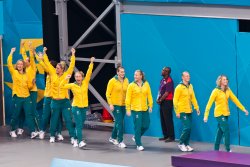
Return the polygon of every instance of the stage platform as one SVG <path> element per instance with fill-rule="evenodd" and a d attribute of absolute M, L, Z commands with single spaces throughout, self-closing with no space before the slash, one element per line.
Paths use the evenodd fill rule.
<path fill-rule="evenodd" d="M 69 137 L 67 131 L 62 131 L 65 138 L 64 142 L 49 143 L 49 137 L 47 134 L 45 140 L 38 140 L 40 139 L 31 140 L 27 134 L 25 134 L 15 139 L 10 138 L 8 132 L 10 128 L 0 127 L 0 167 L 24 167 L 28 166 L 43 167 L 50 167 L 54 159 L 59 159 L 70 160 L 67 162 L 75 161 L 99 164 L 107 164 L 120 166 L 139 167 L 171 167 L 171 156 L 178 156 L 188 154 L 186 153 L 180 152 L 177 146 L 178 142 L 167 143 L 158 141 L 158 138 L 148 137 L 143 137 L 142 142 L 145 148 L 145 151 L 140 152 L 136 150 L 135 144 L 131 139 L 132 135 L 124 135 L 124 141 L 127 145 L 127 149 L 120 149 L 107 141 L 111 134 L 110 128 L 109 131 L 104 129 L 102 130 L 84 129 L 83 132 L 87 145 L 84 149 L 74 148 L 69 143 Z M 213 149 L 213 144 L 209 143 L 191 142 L 191 146 L 195 149 L 195 153 L 210 151 Z M 231 146 L 232 150 L 239 153 L 250 153 L 250 147 Z"/>
<path fill-rule="evenodd" d="M 250 165 L 250 154 L 237 153 L 220 151 L 205 151 L 207 152 L 202 152 L 189 154 L 178 156 L 172 156 L 172 165 L 176 167 L 249 167 Z"/>

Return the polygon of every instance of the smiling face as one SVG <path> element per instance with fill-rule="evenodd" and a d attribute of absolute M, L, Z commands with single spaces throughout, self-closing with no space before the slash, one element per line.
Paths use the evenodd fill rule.
<path fill-rule="evenodd" d="M 63 69 L 61 64 L 59 62 L 56 67 L 56 74 L 61 75 L 64 71 L 64 69 Z"/>
<path fill-rule="evenodd" d="M 135 71 L 134 76 L 134 78 L 135 82 L 139 82 L 142 81 L 142 75 L 140 71 Z"/>
<path fill-rule="evenodd" d="M 226 76 L 222 76 L 221 79 L 221 84 L 220 82 L 221 86 L 228 86 L 228 80 Z"/>
<path fill-rule="evenodd" d="M 18 60 L 16 64 L 16 68 L 19 72 L 24 70 L 25 65 L 24 67 L 24 61 L 20 60 Z"/>
<path fill-rule="evenodd" d="M 118 77 L 123 78 L 125 77 L 125 72 L 124 68 L 119 68 L 117 71 L 117 73 Z"/>

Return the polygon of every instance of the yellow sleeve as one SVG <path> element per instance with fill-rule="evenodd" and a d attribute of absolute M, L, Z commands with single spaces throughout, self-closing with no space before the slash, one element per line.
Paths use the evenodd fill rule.
<path fill-rule="evenodd" d="M 112 105 L 111 97 L 111 93 L 114 85 L 114 81 L 113 78 L 109 80 L 106 91 L 106 95 L 107 101 L 109 105 Z"/>
<path fill-rule="evenodd" d="M 178 104 L 179 98 L 181 94 L 181 88 L 180 90 L 179 85 L 175 88 L 173 101 L 174 107 L 174 111 L 175 109 L 176 114 L 179 114 L 178 108 Z"/>
<path fill-rule="evenodd" d="M 237 107 L 243 111 L 244 109 L 245 111 L 245 108 L 240 102 L 238 99 L 230 89 L 229 90 L 229 98 L 234 102 Z"/>
<path fill-rule="evenodd" d="M 64 83 L 63 88 L 67 89 L 71 89 L 73 87 L 72 83 L 68 83 L 70 84 L 65 84 Z M 68 82 L 66 79 L 64 80 Z"/>
<path fill-rule="evenodd" d="M 43 61 L 47 70 L 50 74 L 55 73 L 55 69 L 51 64 L 49 61 L 47 54 L 44 54 L 43 59 L 44 57 L 44 61 Z"/>
<path fill-rule="evenodd" d="M 153 100 L 151 90 L 149 83 L 148 84 L 148 98 L 147 96 L 148 100 L 148 105 L 151 109 L 153 106 Z"/>
<path fill-rule="evenodd" d="M 209 115 L 210 110 L 213 103 L 214 102 L 217 95 L 217 91 L 215 90 L 213 90 L 211 94 L 207 104 L 206 107 L 204 115 L 205 116 L 203 117 L 207 119 Z"/>
<path fill-rule="evenodd" d="M 26 51 L 24 47 L 21 48 L 21 53 L 24 61 L 25 59 L 26 61 L 27 56 L 28 57 L 26 53 Z"/>
<path fill-rule="evenodd" d="M 85 82 L 89 83 L 88 82 L 90 81 L 92 73 L 93 67 L 94 64 L 92 63 L 90 63 L 85 77 Z"/>
<path fill-rule="evenodd" d="M 14 55 L 10 54 L 7 59 L 7 64 L 9 71 L 11 75 L 14 73 L 15 69 L 13 66 L 12 61 L 13 56 Z"/>
<path fill-rule="evenodd" d="M 31 67 L 34 71 L 35 73 L 36 71 L 36 66 L 35 59 L 34 55 L 32 51 L 28 52 L 30 53 L 30 63 Z"/>
<path fill-rule="evenodd" d="M 28 89 L 32 89 L 34 85 L 32 80 L 28 79 Z"/>
<path fill-rule="evenodd" d="M 196 110 L 200 109 L 199 108 L 195 94 L 193 87 L 192 85 L 192 92 L 193 92 L 191 96 L 191 101 L 195 109 Z"/>
<path fill-rule="evenodd" d="M 131 110 L 131 98 L 133 89 L 133 85 L 131 83 L 128 87 L 125 100 L 126 110 L 129 111 Z"/>
<path fill-rule="evenodd" d="M 75 57 L 74 53 L 71 57 L 71 61 L 69 67 L 66 72 L 67 74 L 71 75 L 73 73 L 75 65 Z"/>

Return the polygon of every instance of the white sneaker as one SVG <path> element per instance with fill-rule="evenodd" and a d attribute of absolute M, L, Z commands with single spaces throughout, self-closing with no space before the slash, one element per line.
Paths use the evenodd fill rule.
<path fill-rule="evenodd" d="M 135 136 L 133 136 L 132 139 L 135 143 Z"/>
<path fill-rule="evenodd" d="M 179 144 L 178 146 L 181 151 L 183 152 L 187 152 L 188 151 L 186 146 L 183 144 Z"/>
<path fill-rule="evenodd" d="M 78 148 L 82 148 L 82 147 L 86 146 L 86 143 L 83 141 L 81 141 L 78 146 L 80 147 Z"/>
<path fill-rule="evenodd" d="M 15 131 L 10 131 L 9 133 L 12 138 L 16 138 L 17 136 Z"/>
<path fill-rule="evenodd" d="M 33 139 L 37 137 L 39 133 L 40 132 L 34 131 L 36 132 L 32 132 L 31 135 L 31 139 Z"/>
<path fill-rule="evenodd" d="M 57 140 L 59 141 L 63 141 L 64 139 L 62 135 L 60 134 L 57 135 Z"/>
<path fill-rule="evenodd" d="M 78 147 L 78 144 L 77 140 L 74 140 L 73 143 L 73 147 Z"/>
<path fill-rule="evenodd" d="M 50 142 L 51 143 L 55 143 L 55 137 L 50 137 L 49 143 Z"/>
<path fill-rule="evenodd" d="M 114 145 L 118 145 L 119 144 L 117 140 L 110 137 L 109 140 L 109 142 L 113 143 Z"/>
<path fill-rule="evenodd" d="M 17 130 L 17 135 L 22 135 L 24 131 L 23 129 L 19 128 Z"/>
<path fill-rule="evenodd" d="M 127 147 L 125 143 L 121 142 L 118 144 L 118 147 L 122 148 L 126 148 Z"/>
<path fill-rule="evenodd" d="M 71 137 L 71 144 L 73 145 L 75 140 L 74 137 Z"/>
<path fill-rule="evenodd" d="M 137 150 L 139 151 L 143 151 L 144 149 L 144 147 L 142 146 L 137 146 Z"/>
<path fill-rule="evenodd" d="M 45 132 L 44 131 L 40 131 L 39 134 L 39 139 L 43 140 L 45 136 Z"/>
<path fill-rule="evenodd" d="M 188 152 L 190 152 L 194 151 L 194 149 L 188 145 L 186 147 Z"/>

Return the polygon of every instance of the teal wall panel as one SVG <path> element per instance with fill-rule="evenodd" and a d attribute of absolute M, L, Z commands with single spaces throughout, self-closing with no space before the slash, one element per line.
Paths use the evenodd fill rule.
<path fill-rule="evenodd" d="M 176 86 L 181 81 L 181 72 L 185 70 L 189 71 L 191 75 L 191 81 L 193 84 L 202 115 L 199 117 L 194 113 L 193 117 L 192 134 L 191 139 L 199 141 L 206 141 L 213 142 L 217 125 L 215 118 L 213 116 L 213 107 L 211 110 L 208 124 L 203 124 L 203 116 L 206 104 L 211 92 L 215 86 L 215 81 L 218 75 L 225 74 L 229 76 L 231 89 L 237 93 L 236 70 L 236 51 L 235 38 L 237 30 L 237 20 L 217 19 L 196 18 L 182 17 L 154 16 L 144 15 L 124 14 L 121 16 L 122 38 L 122 50 L 123 64 L 126 68 L 126 73 L 130 80 L 133 81 L 133 72 L 137 69 L 141 69 L 146 72 L 146 77 L 150 84 L 152 89 L 153 97 L 155 101 L 161 77 L 161 70 L 163 66 L 170 66 L 172 69 L 172 76 Z M 162 136 L 161 131 L 159 115 L 159 107 L 154 100 L 153 113 L 151 115 L 151 123 L 150 128 L 146 135 L 153 136 Z M 233 112 L 230 118 L 231 139 L 233 144 L 238 144 L 238 125 L 237 110 L 235 106 L 230 103 L 230 107 Z M 180 136 L 181 125 L 180 121 L 174 115 L 175 130 L 177 138 Z M 133 124 L 131 118 L 126 118 L 126 132 L 133 133 Z"/>

